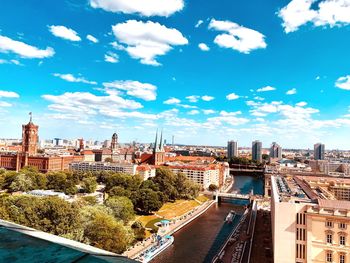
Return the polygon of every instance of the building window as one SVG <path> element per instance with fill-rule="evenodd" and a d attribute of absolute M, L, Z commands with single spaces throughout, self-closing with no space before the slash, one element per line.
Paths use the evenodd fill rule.
<path fill-rule="evenodd" d="M 339 263 L 345 263 L 345 255 L 344 254 L 340 254 L 339 257 Z"/>
<path fill-rule="evenodd" d="M 343 234 L 339 236 L 339 244 L 345 246 L 346 241 L 345 234 L 344 236 Z"/>
<path fill-rule="evenodd" d="M 339 229 L 346 229 L 347 225 L 344 223 L 339 223 Z"/>
<path fill-rule="evenodd" d="M 333 226 L 333 222 L 331 221 L 326 221 L 326 227 L 328 227 L 332 228 Z"/>
<path fill-rule="evenodd" d="M 326 241 L 327 243 L 332 244 L 332 234 L 327 234 Z"/>
<path fill-rule="evenodd" d="M 331 251 L 327 251 L 326 254 L 326 262 L 329 263 L 333 262 L 332 252 Z"/>

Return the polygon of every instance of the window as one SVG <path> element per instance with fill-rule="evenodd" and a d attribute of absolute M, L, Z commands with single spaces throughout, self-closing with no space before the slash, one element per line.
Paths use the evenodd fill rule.
<path fill-rule="evenodd" d="M 343 234 L 339 236 L 339 244 L 345 246 L 346 241 L 345 234 L 344 236 Z"/>
<path fill-rule="evenodd" d="M 329 221 L 326 221 L 326 227 L 333 227 L 333 222 Z"/>
<path fill-rule="evenodd" d="M 327 243 L 332 244 L 332 234 L 327 234 L 326 241 Z"/>
<path fill-rule="evenodd" d="M 340 254 L 339 257 L 339 263 L 345 263 L 345 255 L 344 254 Z"/>
<path fill-rule="evenodd" d="M 331 263 L 333 259 L 332 254 L 332 252 L 331 251 L 327 251 L 326 254 L 326 261 L 327 263 Z"/>
<path fill-rule="evenodd" d="M 346 226 L 348 226 L 344 223 L 339 223 L 339 229 L 346 229 Z"/>

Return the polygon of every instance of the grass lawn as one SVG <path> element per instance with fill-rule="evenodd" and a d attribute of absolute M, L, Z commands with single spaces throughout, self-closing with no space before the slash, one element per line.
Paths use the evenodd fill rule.
<path fill-rule="evenodd" d="M 202 203 L 208 200 L 208 198 L 202 195 L 201 195 L 196 198 L 196 200 L 178 200 L 172 203 L 171 202 L 167 203 L 164 204 L 158 212 L 155 213 L 159 216 L 155 216 L 157 215 L 137 216 L 134 221 L 140 221 L 144 227 L 149 228 L 156 230 L 154 223 L 158 222 L 163 219 L 162 218 L 170 220 L 175 217 L 178 217 L 188 212 Z M 150 234 L 149 231 L 146 231 L 146 234 L 147 238 Z"/>
<path fill-rule="evenodd" d="M 195 207 L 199 205 L 199 203 L 194 200 L 178 200 L 172 203 L 167 203 L 163 205 L 161 209 L 157 212 L 158 215 L 165 218 L 166 219 L 171 219 L 182 215 L 193 209 Z"/>
<path fill-rule="evenodd" d="M 209 198 L 203 195 L 199 195 L 196 199 L 197 200 L 202 203 L 203 203 L 209 200 Z"/>

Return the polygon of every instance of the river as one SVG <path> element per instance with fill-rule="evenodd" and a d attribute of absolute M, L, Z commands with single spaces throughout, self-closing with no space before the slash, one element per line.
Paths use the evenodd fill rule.
<path fill-rule="evenodd" d="M 211 260 L 216 254 L 233 229 L 238 223 L 241 216 L 244 211 L 243 205 L 247 203 L 246 201 L 232 201 L 229 203 L 224 202 L 220 204 L 215 204 L 202 215 L 176 233 L 174 235 L 175 240 L 173 245 L 161 254 L 152 262 L 157 263 L 190 263 L 211 262 Z M 252 188 L 255 194 L 263 194 L 263 180 L 249 176 L 234 176 L 234 183 L 231 191 L 236 191 L 239 193 L 246 194 L 251 192 Z M 232 224 L 228 224 L 223 221 L 230 210 L 234 210 L 237 215 Z"/>

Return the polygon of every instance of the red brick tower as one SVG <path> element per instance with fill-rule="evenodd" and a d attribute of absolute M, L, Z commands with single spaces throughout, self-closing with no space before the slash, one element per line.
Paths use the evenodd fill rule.
<path fill-rule="evenodd" d="M 22 125 L 22 152 L 25 153 L 29 155 L 36 155 L 37 151 L 38 141 L 38 132 L 39 126 L 35 125 L 32 121 L 32 113 L 29 113 L 30 117 L 30 120 L 28 124 L 24 125 Z"/>

